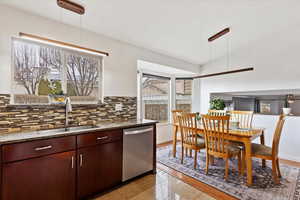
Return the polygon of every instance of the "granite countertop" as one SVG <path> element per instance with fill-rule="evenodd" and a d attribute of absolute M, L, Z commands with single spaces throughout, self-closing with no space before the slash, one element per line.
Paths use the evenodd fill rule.
<path fill-rule="evenodd" d="M 36 131 L 18 132 L 12 133 L 6 133 L 0 134 L 0 145 L 5 144 L 21 142 L 30 141 L 40 139 L 45 139 L 66 136 L 77 135 L 95 131 L 100 131 L 116 129 L 123 128 L 121 129 L 127 128 L 131 128 L 140 126 L 145 125 L 151 125 L 157 123 L 157 121 L 149 120 L 128 120 L 130 121 L 112 122 L 106 122 L 92 126 L 84 126 L 72 127 L 67 130 L 64 129 L 66 128 L 55 129 Z"/>

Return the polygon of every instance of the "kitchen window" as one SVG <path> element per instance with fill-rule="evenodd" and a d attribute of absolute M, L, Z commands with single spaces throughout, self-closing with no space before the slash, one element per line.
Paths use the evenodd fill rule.
<path fill-rule="evenodd" d="M 176 109 L 180 110 L 184 110 L 186 112 L 191 112 L 192 110 L 192 87 L 193 81 L 192 79 L 182 78 L 176 78 L 175 82 L 176 92 Z"/>
<path fill-rule="evenodd" d="M 143 118 L 146 119 L 156 120 L 162 123 L 165 123 L 169 122 L 170 102 L 170 86 L 171 80 L 170 78 L 152 75 L 147 74 L 143 74 L 142 77 L 142 86 L 141 88 L 142 102 Z"/>
<path fill-rule="evenodd" d="M 56 96 L 65 95 L 70 96 L 73 103 L 83 103 L 81 104 L 97 103 L 102 100 L 103 62 L 103 57 L 65 48 L 38 42 L 17 38 L 13 38 L 12 43 L 12 86 L 13 104 L 50 104 L 49 96 Z"/>

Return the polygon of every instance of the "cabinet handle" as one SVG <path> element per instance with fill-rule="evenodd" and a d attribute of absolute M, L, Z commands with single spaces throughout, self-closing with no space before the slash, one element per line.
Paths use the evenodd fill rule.
<path fill-rule="evenodd" d="M 97 137 L 97 140 L 101 140 L 108 139 L 108 136 L 103 136 L 105 137 Z"/>
<path fill-rule="evenodd" d="M 49 146 L 39 147 L 35 148 L 35 151 L 39 151 L 44 150 L 51 149 L 52 147 L 50 144 Z"/>
<path fill-rule="evenodd" d="M 74 166 L 74 156 L 72 156 L 71 159 L 71 167 L 73 170 Z"/>
<path fill-rule="evenodd" d="M 80 154 L 80 168 L 82 166 L 83 162 L 83 156 L 84 155 Z"/>

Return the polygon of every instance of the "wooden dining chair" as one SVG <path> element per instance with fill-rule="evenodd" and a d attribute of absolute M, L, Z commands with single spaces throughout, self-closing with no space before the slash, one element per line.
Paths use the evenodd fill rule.
<path fill-rule="evenodd" d="M 178 120 L 178 115 L 182 114 L 184 111 L 182 110 L 173 110 L 171 111 L 172 113 L 172 123 L 174 124 L 178 124 L 179 123 Z"/>
<path fill-rule="evenodd" d="M 277 123 L 275 131 L 273 137 L 272 147 L 269 147 L 265 145 L 253 143 L 251 145 L 252 151 L 252 155 L 250 156 L 263 159 L 270 160 L 272 161 L 272 172 L 273 178 L 275 183 L 278 184 L 280 183 L 279 178 L 281 178 L 281 174 L 279 164 L 278 151 L 279 153 L 279 144 L 282 131 L 285 120 L 285 116 L 281 114 Z"/>
<path fill-rule="evenodd" d="M 226 116 L 227 114 L 228 113 L 224 110 L 208 110 L 208 115 L 215 116 Z"/>
<path fill-rule="evenodd" d="M 177 142 L 178 126 L 179 128 L 178 116 L 182 114 L 185 111 L 181 110 L 174 110 L 170 111 L 172 112 L 172 117 L 173 133 L 173 157 L 176 157 L 176 150 Z"/>
<path fill-rule="evenodd" d="M 230 111 L 230 121 L 240 122 L 239 123 L 239 128 L 243 128 L 245 129 L 252 128 L 253 116 L 254 112 L 252 111 L 245 111 L 237 110 L 234 110 Z M 241 149 L 242 157 L 242 162 L 243 160 L 242 167 L 242 171 L 244 171 L 245 165 L 244 161 L 245 159 L 245 153 L 244 148 L 245 150 L 244 143 L 240 142 L 233 141 L 235 142 L 231 142 L 231 144 Z M 262 164 L 265 165 L 265 164 L 266 163 Z"/>
<path fill-rule="evenodd" d="M 203 138 L 198 137 L 197 128 L 196 114 L 192 113 L 187 113 L 185 114 L 180 115 L 182 116 L 178 116 L 180 132 L 181 132 L 181 142 L 182 146 L 181 163 L 183 164 L 184 155 L 184 151 L 186 151 L 186 155 L 188 150 L 190 150 L 190 157 L 191 155 L 191 151 L 194 150 L 194 167 L 196 170 L 197 162 L 197 152 L 205 148 L 205 142 Z"/>
<path fill-rule="evenodd" d="M 235 121 L 239 122 L 239 128 L 252 128 L 253 114 L 255 112 L 251 111 L 246 111 L 232 110 L 234 111 L 230 111 L 230 119 L 231 121 Z"/>
<path fill-rule="evenodd" d="M 233 157 L 237 157 L 238 159 L 238 170 L 240 175 L 241 173 L 241 154 L 240 149 L 231 144 L 229 141 L 224 139 L 225 134 L 229 134 L 229 122 L 230 116 L 218 116 L 202 115 L 202 119 L 204 130 L 205 135 L 206 157 L 206 174 L 208 174 L 210 156 L 221 158 L 225 159 L 225 180 L 229 179 L 228 178 L 229 164 L 229 159 Z"/>

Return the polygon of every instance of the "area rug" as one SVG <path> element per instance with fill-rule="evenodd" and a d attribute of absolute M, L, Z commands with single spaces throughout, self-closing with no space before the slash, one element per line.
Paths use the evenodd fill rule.
<path fill-rule="evenodd" d="M 261 160 L 253 159 L 253 184 L 250 188 L 245 185 L 246 181 L 246 176 L 239 176 L 237 168 L 237 163 L 236 159 L 230 159 L 230 166 L 229 177 L 227 183 L 224 179 L 224 168 L 225 164 L 222 159 L 215 159 L 214 165 L 210 165 L 208 175 L 205 174 L 205 169 L 206 155 L 204 150 L 198 154 L 198 166 L 195 171 L 193 163 L 194 161 L 193 157 L 184 157 L 184 164 L 181 164 L 181 147 L 177 147 L 177 153 L 176 158 L 173 158 L 172 153 L 172 145 L 162 147 L 157 149 L 157 161 L 164 165 L 174 169 L 198 180 L 232 196 L 244 200 L 300 200 L 300 168 L 293 167 L 288 165 L 281 164 L 280 166 L 282 177 L 279 185 L 274 184 L 272 177 L 271 163 L 267 161 L 267 168 L 261 168 Z"/>

